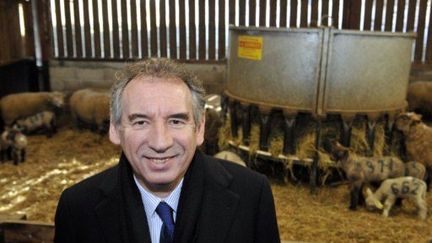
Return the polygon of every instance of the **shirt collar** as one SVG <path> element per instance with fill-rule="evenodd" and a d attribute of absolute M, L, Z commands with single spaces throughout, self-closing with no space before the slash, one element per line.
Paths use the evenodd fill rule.
<path fill-rule="evenodd" d="M 150 214 L 151 216 L 154 214 L 157 207 L 160 202 L 163 201 L 167 203 L 173 210 L 174 211 L 174 215 L 176 215 L 179 200 L 184 178 L 182 178 L 180 182 L 172 192 L 165 198 L 160 198 L 156 196 L 143 187 L 141 185 L 138 181 L 135 175 L 133 177 L 136 184 L 140 192 L 146 213 Z"/>

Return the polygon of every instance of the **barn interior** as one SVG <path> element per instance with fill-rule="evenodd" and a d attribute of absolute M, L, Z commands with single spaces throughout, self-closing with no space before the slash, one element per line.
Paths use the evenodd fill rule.
<path fill-rule="evenodd" d="M 207 116 L 205 144 L 199 148 L 211 156 L 223 151 L 235 152 L 249 169 L 265 174 L 271 183 L 276 208 L 280 237 L 283 242 L 432 242 L 432 199 L 429 188 L 426 199 L 429 210 L 426 220 L 419 220 L 414 202 L 406 200 L 391 209 L 389 217 L 383 217 L 380 210 L 368 210 L 362 201 L 356 210 L 350 210 L 350 183 L 344 171 L 332 156 L 331 141 L 338 141 L 353 153 L 369 158 L 392 156 L 409 161 L 403 133 L 395 128 L 396 118 L 405 112 L 414 111 L 422 115 L 422 122 L 432 127 L 432 87 L 432 55 L 432 0 L 225 0 L 107 0 L 0 0 L 0 30 L 5 34 L 0 34 L 0 105 L 4 97 L 24 93 L 62 92 L 65 105 L 55 111 L 56 133 L 47 128 L 26 133 L 25 157 L 0 159 L 0 242 L 53 242 L 54 216 L 59 197 L 63 190 L 88 177 L 117 164 L 121 148 L 110 143 L 104 121 L 79 122 L 71 115 L 73 95 L 80 90 L 90 90 L 100 93 L 99 101 L 109 97 L 110 87 L 126 64 L 153 57 L 164 57 L 178 61 L 202 80 L 207 92 L 206 100 Z M 417 94 L 410 93 L 410 87 L 414 84 L 426 84 Z M 106 117 L 109 109 L 106 102 L 96 110 Z M 0 121 L 2 134 L 7 124 L 6 113 Z M 426 98 L 417 104 L 415 94 Z"/>

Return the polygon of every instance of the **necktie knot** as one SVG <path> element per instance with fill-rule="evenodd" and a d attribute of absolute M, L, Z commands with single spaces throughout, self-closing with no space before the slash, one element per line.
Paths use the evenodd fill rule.
<path fill-rule="evenodd" d="M 170 243 L 173 242 L 174 224 L 174 222 L 172 213 L 172 209 L 167 203 L 162 201 L 163 202 L 160 202 L 156 209 L 156 212 L 161 219 L 163 223 L 161 231 L 161 238 L 160 242 Z"/>

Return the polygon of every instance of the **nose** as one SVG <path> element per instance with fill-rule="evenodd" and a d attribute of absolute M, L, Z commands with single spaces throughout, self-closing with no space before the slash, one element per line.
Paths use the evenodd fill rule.
<path fill-rule="evenodd" d="M 155 151 L 159 153 L 165 152 L 167 150 L 173 145 L 173 139 L 172 135 L 169 130 L 169 129 L 164 122 L 158 122 L 154 123 L 149 134 L 148 140 L 149 142 L 149 147 Z"/>

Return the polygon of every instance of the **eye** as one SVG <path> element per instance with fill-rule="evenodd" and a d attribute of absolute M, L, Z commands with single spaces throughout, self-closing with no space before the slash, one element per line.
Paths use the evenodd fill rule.
<path fill-rule="evenodd" d="M 184 127 L 187 123 L 185 120 L 179 119 L 171 119 L 169 120 L 168 121 L 168 125 L 175 128 L 180 128 Z"/>
<path fill-rule="evenodd" d="M 148 121 L 144 120 L 134 120 L 136 121 L 132 121 L 132 127 L 135 129 L 140 129 L 144 128 L 149 124 Z"/>

